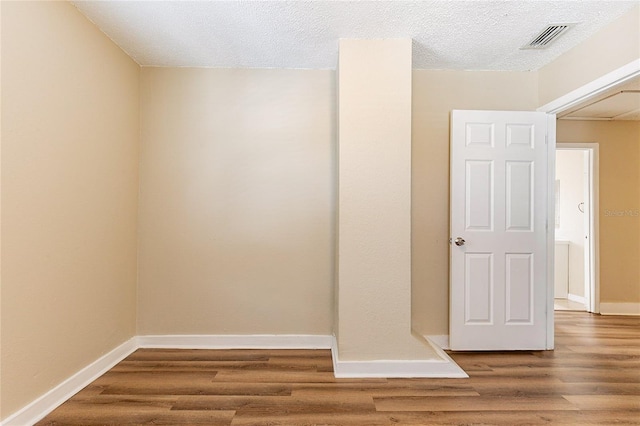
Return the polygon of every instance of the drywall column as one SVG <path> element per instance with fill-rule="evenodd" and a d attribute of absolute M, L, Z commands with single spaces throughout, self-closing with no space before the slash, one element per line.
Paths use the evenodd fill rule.
<path fill-rule="evenodd" d="M 338 314 L 336 332 L 339 360 L 416 360 L 438 358 L 431 348 L 411 335 L 411 145 L 412 43 L 410 39 L 388 39 L 384 40 L 340 40 L 338 76 L 339 116 L 338 251 Z"/>

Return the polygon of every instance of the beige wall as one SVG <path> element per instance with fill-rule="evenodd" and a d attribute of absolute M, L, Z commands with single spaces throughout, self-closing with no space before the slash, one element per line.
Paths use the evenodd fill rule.
<path fill-rule="evenodd" d="M 332 329 L 333 271 L 334 127 L 335 72 L 330 71 L 142 68 L 141 99 L 142 132 L 140 171 L 138 333 L 142 335 L 155 334 L 330 334 Z"/>
<path fill-rule="evenodd" d="M 559 120 L 557 128 L 557 142 L 599 142 L 600 164 L 599 172 L 600 180 L 599 192 L 600 254 L 600 302 L 617 303 L 640 303 L 640 270 L 638 266 L 640 255 L 640 238 L 629 238 L 640 234 L 640 188 L 638 184 L 640 177 L 640 152 L 638 148 L 640 141 L 640 122 L 621 121 L 615 122 Z"/>
<path fill-rule="evenodd" d="M 412 74 L 411 66 L 412 48 L 411 39 L 371 40 L 354 40 L 342 39 L 339 46 L 339 119 L 338 272 L 339 312 L 337 325 L 340 360 L 382 360 L 419 359 L 436 357 L 432 349 L 415 339 L 411 333 L 411 118 Z"/>
<path fill-rule="evenodd" d="M 637 6 L 627 13 L 604 28 L 589 39 L 564 54 L 538 71 L 540 88 L 539 99 L 539 105 L 543 105 L 580 87 L 612 71 L 640 58 L 640 6 Z"/>
<path fill-rule="evenodd" d="M 67 2 L 2 2 L 2 188 L 2 290 L 1 417 L 5 418 L 135 334 L 136 236 L 138 107 L 138 66 Z"/>
<path fill-rule="evenodd" d="M 535 73 L 517 72 L 476 72 L 413 70 L 412 173 L 412 317 L 414 329 L 421 334 L 433 335 L 448 334 L 449 244 L 449 117 L 451 109 L 519 110 L 534 110 L 537 106 L 537 81 Z"/>

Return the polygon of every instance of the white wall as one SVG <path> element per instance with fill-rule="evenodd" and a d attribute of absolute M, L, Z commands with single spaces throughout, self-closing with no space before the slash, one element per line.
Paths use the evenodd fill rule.
<path fill-rule="evenodd" d="M 569 285 L 568 294 L 583 297 L 585 284 L 584 280 L 585 230 L 584 221 L 586 215 L 578 210 L 578 204 L 585 202 L 583 209 L 588 209 L 584 194 L 586 180 L 584 162 L 585 152 L 580 150 L 558 149 L 556 153 L 556 179 L 560 185 L 560 192 L 559 213 L 560 225 L 556 227 L 556 239 L 569 241 Z"/>

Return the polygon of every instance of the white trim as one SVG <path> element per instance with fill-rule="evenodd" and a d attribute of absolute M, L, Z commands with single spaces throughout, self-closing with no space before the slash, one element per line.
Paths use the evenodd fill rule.
<path fill-rule="evenodd" d="M 333 366 L 334 376 L 337 377 L 335 372 L 338 371 L 338 348 L 337 339 L 335 335 L 333 335 L 332 338 L 331 346 L 332 362 Z"/>
<path fill-rule="evenodd" d="M 600 313 L 603 315 L 640 315 L 640 303 L 616 303 L 600 302 Z"/>
<path fill-rule="evenodd" d="M 588 196 L 589 200 L 588 223 L 588 248 L 585 254 L 585 274 L 589 279 L 585 284 L 585 300 L 588 312 L 596 313 L 599 312 L 599 213 L 600 209 L 599 200 L 599 143 L 592 143 L 587 151 L 588 157 Z"/>
<path fill-rule="evenodd" d="M 360 361 L 340 361 L 337 349 L 337 343 L 334 338 L 333 348 L 332 352 L 334 368 L 334 376 L 337 378 L 468 378 L 468 376 L 445 352 L 427 339 L 433 348 L 439 355 L 441 359 L 421 360 L 382 360 Z"/>
<path fill-rule="evenodd" d="M 554 284 L 555 276 L 555 201 L 556 135 L 556 115 L 548 112 L 547 117 L 547 180 L 547 199 L 546 238 L 547 272 L 546 322 L 546 340 L 545 349 L 550 350 L 554 349 L 555 344 L 554 299 L 555 288 Z"/>
<path fill-rule="evenodd" d="M 582 304 L 586 306 L 586 302 L 587 302 L 586 298 L 584 296 L 580 296 L 569 293 L 567 295 L 567 299 L 574 302 Z"/>
<path fill-rule="evenodd" d="M 602 93 L 614 87 L 640 75 L 640 58 L 639 58 L 580 87 L 538 108 L 537 111 L 552 113 L 558 113 L 566 110 L 578 104 Z"/>
<path fill-rule="evenodd" d="M 332 336 L 328 335 L 147 335 L 138 337 L 139 348 L 212 349 L 330 349 L 332 344 Z"/>
<path fill-rule="evenodd" d="M 137 349 L 137 342 L 135 336 L 79 371 L 52 389 L 23 408 L 8 417 L 0 423 L 1 426 L 18 426 L 31 425 L 39 421 L 79 391 L 102 375 Z"/>
<path fill-rule="evenodd" d="M 433 344 L 444 350 L 450 350 L 449 337 L 449 335 L 431 335 L 429 336 L 424 336 L 424 338 L 431 342 Z"/>
<path fill-rule="evenodd" d="M 334 368 L 334 374 L 336 378 L 468 378 L 468 375 L 458 366 L 454 363 L 447 360 L 384 360 L 362 361 L 343 361 L 337 360 L 336 364 L 337 370 Z"/>
<path fill-rule="evenodd" d="M 566 117 L 560 117 L 559 119 L 563 120 L 572 121 L 613 121 L 613 118 L 592 117 L 577 117 L 571 116 L 573 117 L 564 116 Z"/>
<path fill-rule="evenodd" d="M 423 336 L 425 340 L 429 343 L 439 356 L 449 364 L 446 369 L 454 375 L 448 376 L 443 376 L 441 377 L 462 378 L 467 378 L 469 377 L 465 371 L 443 350 L 445 349 L 441 347 L 428 336 Z M 447 337 L 447 346 L 449 346 L 448 341 L 448 334 Z"/>

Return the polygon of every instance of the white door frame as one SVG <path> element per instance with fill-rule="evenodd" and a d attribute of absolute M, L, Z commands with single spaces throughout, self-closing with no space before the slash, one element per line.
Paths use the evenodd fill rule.
<path fill-rule="evenodd" d="M 631 62 L 600 77 L 538 108 L 537 111 L 555 114 L 565 111 L 574 106 L 590 99 L 630 80 L 636 77 L 640 76 L 640 58 Z"/>
<path fill-rule="evenodd" d="M 585 275 L 586 282 L 585 291 L 588 301 L 586 308 L 588 312 L 599 313 L 599 296 L 600 292 L 599 283 L 599 143 L 563 143 L 559 142 L 555 145 L 557 149 L 586 151 L 589 158 L 589 172 L 587 181 L 589 196 L 589 228 L 587 231 L 589 238 L 586 253 L 588 260 L 589 271 Z"/>
<path fill-rule="evenodd" d="M 636 77 L 640 76 L 640 57 L 625 65 L 610 72 L 538 108 L 537 111 L 546 112 L 550 114 L 556 114 L 588 100 Z M 555 226 L 548 226 L 548 276 L 547 331 L 547 348 L 551 350 L 554 346 L 554 311 L 553 307 L 554 277 Z M 548 221 L 552 221 L 555 216 L 555 126 L 555 117 L 553 127 L 549 126 L 549 134 L 554 136 L 549 141 L 548 163 L 549 199 L 549 212 Z"/>
<path fill-rule="evenodd" d="M 548 178 L 547 185 L 547 217 L 546 223 L 547 231 L 547 298 L 546 321 L 547 330 L 546 337 L 546 350 L 554 349 L 555 333 L 554 310 L 554 294 L 555 290 L 554 286 L 555 274 L 555 187 L 556 149 L 556 117 L 555 113 L 548 113 L 547 118 L 547 138 Z"/>

